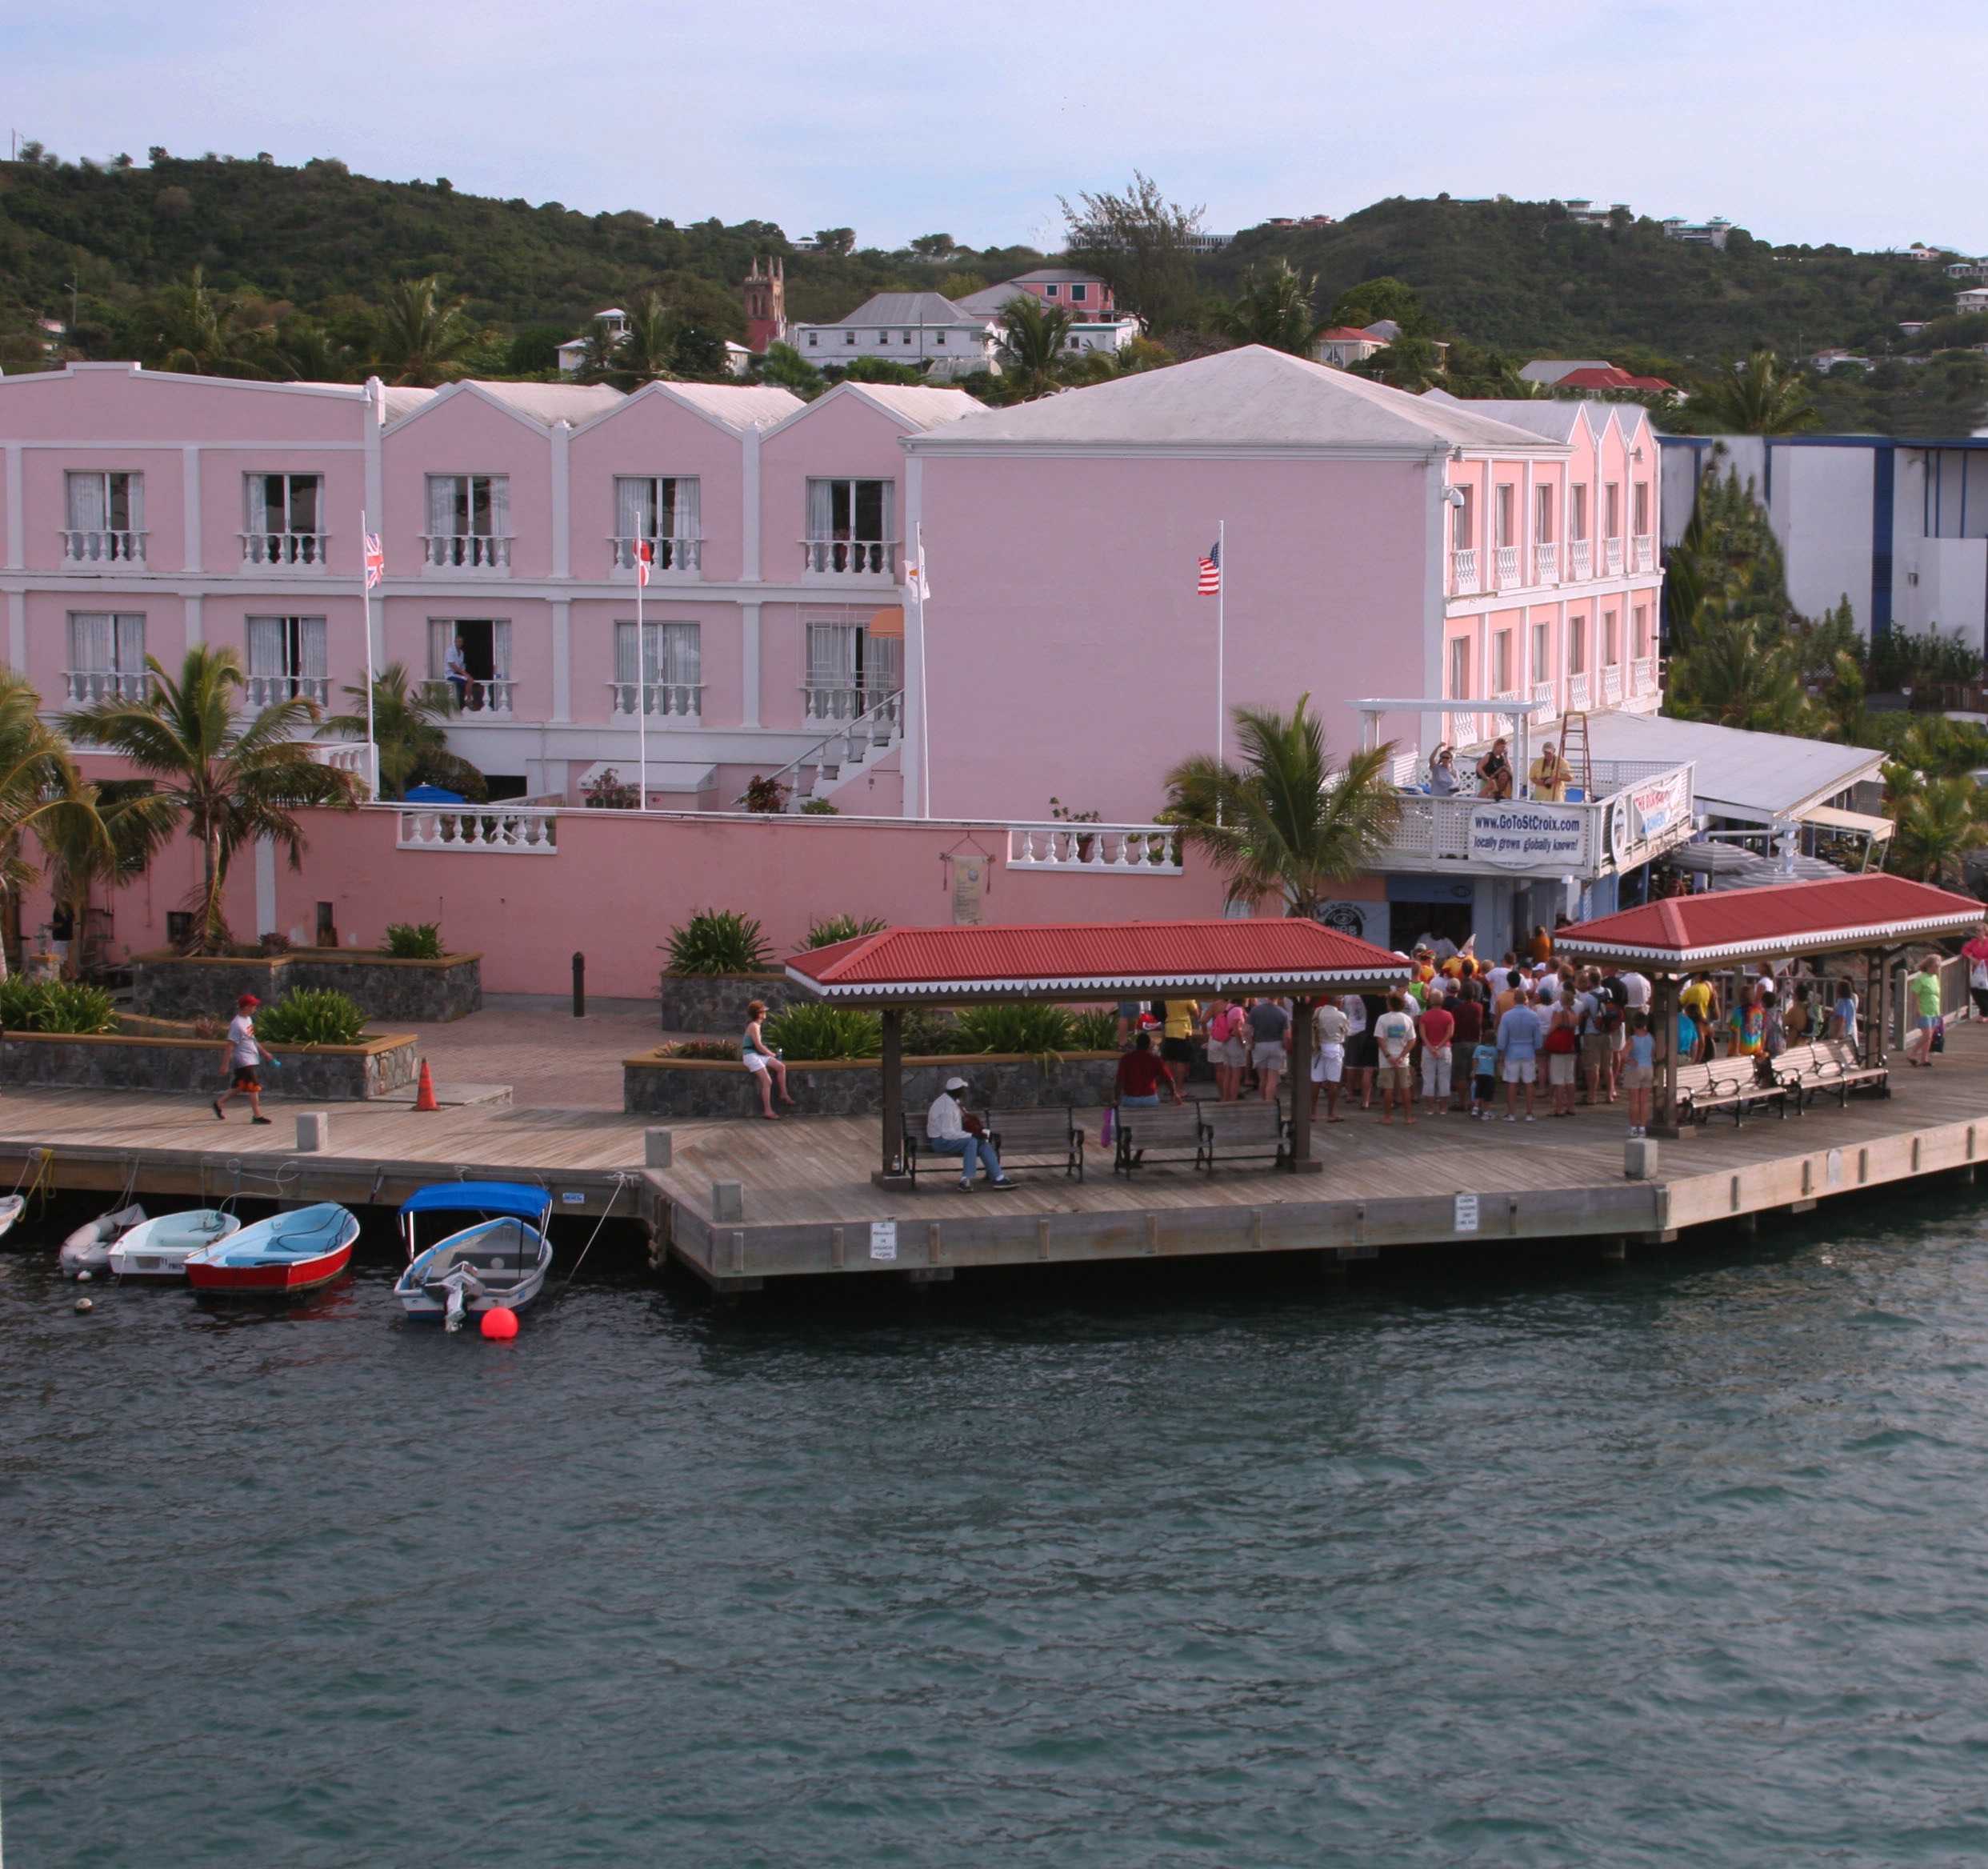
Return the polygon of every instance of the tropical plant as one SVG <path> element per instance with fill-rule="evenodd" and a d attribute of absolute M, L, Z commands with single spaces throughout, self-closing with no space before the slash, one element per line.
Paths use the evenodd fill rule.
<path fill-rule="evenodd" d="M 245 721 L 235 702 L 245 679 L 238 656 L 231 647 L 198 645 L 187 651 L 177 682 L 151 657 L 150 690 L 142 699 L 114 695 L 62 717 L 69 738 L 121 755 L 152 782 L 148 794 L 162 802 L 150 809 L 175 827 L 183 825 L 202 850 L 202 881 L 187 900 L 195 912 L 191 953 L 225 955 L 234 947 L 225 912 L 225 886 L 233 859 L 243 846 L 265 838 L 286 851 L 292 870 L 300 870 L 306 841 L 293 812 L 308 806 L 356 809 L 355 786 L 349 774 L 316 762 L 295 734 L 320 718 L 317 704 L 299 696 L 275 702 Z"/>
<path fill-rule="evenodd" d="M 858 918 L 846 914 L 810 920 L 804 946 L 810 951 L 846 940 L 884 931 L 889 924 L 882 918 L 874 917 Z"/>
<path fill-rule="evenodd" d="M 187 284 L 168 286 L 146 302 L 137 314 L 142 360 L 150 367 L 175 373 L 261 380 L 273 374 L 266 357 L 266 333 L 250 322 L 245 307 L 232 296 L 212 291 L 205 282 L 204 269 L 196 265 Z"/>
<path fill-rule="evenodd" d="M 1982 794 L 1970 777 L 1914 779 L 1894 785 L 1890 802 L 1895 827 L 1886 860 L 1889 868 L 1924 882 L 1959 883 L 1964 879 L 1964 858 L 1983 843 Z M 1887 768 L 1887 778 L 1892 778 L 1896 768 Z"/>
<path fill-rule="evenodd" d="M 756 774 L 749 782 L 746 791 L 738 801 L 748 812 L 763 814 L 779 814 L 784 811 L 789 795 L 788 789 L 774 778 Z"/>
<path fill-rule="evenodd" d="M 1337 773 L 1330 767 L 1322 722 L 1310 709 L 1306 692 L 1288 717 L 1272 710 L 1241 707 L 1233 712 L 1243 762 L 1235 766 L 1206 754 L 1190 756 L 1168 774 L 1172 800 L 1167 818 L 1179 824 L 1185 839 L 1206 851 L 1228 881 L 1230 901 L 1254 900 L 1268 893 L 1282 896 L 1290 914 L 1310 916 L 1330 886 L 1346 882 L 1370 868 L 1391 837 L 1401 806 L 1388 776 L 1392 742 L 1356 754 Z"/>
<path fill-rule="evenodd" d="M 1871 685 L 1878 692 L 1896 692 L 1906 687 L 1935 691 L 1946 686 L 1964 686 L 1981 678 L 1983 661 L 1979 651 L 1962 638 L 1931 630 L 1921 634 L 1894 629 L 1879 635 L 1870 646 L 1868 660 Z"/>
<path fill-rule="evenodd" d="M 143 780 L 105 780 L 84 787 L 74 800 L 65 798 L 37 819 L 34 833 L 44 855 L 46 878 L 54 902 L 69 910 L 79 931 L 86 927 L 94 893 L 98 886 L 115 887 L 144 870 L 151 858 L 171 835 L 174 821 L 170 807 Z M 83 941 L 72 942 L 63 971 L 72 975 L 80 972 L 85 958 Z"/>
<path fill-rule="evenodd" d="M 784 1056 L 794 1059 L 853 1059 L 878 1057 L 882 1051 L 882 1023 L 877 1014 L 811 1001 L 798 1002 L 766 1018 L 762 1029 L 766 1042 Z"/>
<path fill-rule="evenodd" d="M 742 1053 L 740 1043 L 720 1039 L 688 1039 L 666 1043 L 658 1047 L 659 1055 L 694 1060 L 739 1063 Z"/>
<path fill-rule="evenodd" d="M 388 954 L 393 958 L 417 959 L 441 959 L 445 953 L 441 938 L 439 922 L 419 924 L 389 923 L 386 930 Z"/>
<path fill-rule="evenodd" d="M 1217 329 L 1240 343 L 1261 345 L 1302 357 L 1308 357 L 1318 326 L 1314 303 L 1317 289 L 1317 278 L 1300 275 L 1282 258 L 1260 273 L 1254 266 L 1245 273 L 1238 298 L 1216 317 Z"/>
<path fill-rule="evenodd" d="M 934 1007 L 912 1007 L 903 1009 L 900 1048 L 905 1057 L 954 1055 L 959 1048 L 955 1015 L 950 1009 Z"/>
<path fill-rule="evenodd" d="M 734 911 L 712 909 L 694 913 L 684 925 L 672 928 L 666 946 L 670 971 L 677 975 L 713 975 L 768 971 L 773 958 L 758 920 Z"/>
<path fill-rule="evenodd" d="M 1057 389 L 1064 369 L 1069 330 L 1074 318 L 1070 307 L 1050 304 L 1024 291 L 1007 301 L 1002 310 L 1002 333 L 998 349 L 1004 390 L 1018 401 L 1035 398 Z"/>
<path fill-rule="evenodd" d="M 402 662 L 396 661 L 376 672 L 374 681 L 371 729 L 378 752 L 381 794 L 389 799 L 403 798 L 410 786 L 433 783 L 478 802 L 487 798 L 487 781 L 478 770 L 450 751 L 442 723 L 458 712 L 445 684 L 414 683 Z M 351 711 L 333 716 L 325 723 L 330 730 L 363 741 L 368 733 L 365 686 L 358 683 L 341 688 L 354 704 Z"/>
<path fill-rule="evenodd" d="M 1069 1011 L 1061 1006 L 1046 1003 L 1014 1002 L 967 1007 L 959 1011 L 954 1028 L 957 1048 L 963 1053 L 1001 1053 L 1037 1056 L 1073 1049 L 1073 1023 Z"/>
<path fill-rule="evenodd" d="M 827 386 L 821 373 L 792 346 L 778 342 L 770 345 L 758 368 L 761 382 L 786 389 L 807 402 L 822 394 Z"/>
<path fill-rule="evenodd" d="M 590 783 L 582 786 L 582 798 L 589 808 L 608 810 L 636 810 L 642 802 L 638 783 L 621 779 L 617 769 L 610 766 L 602 770 Z"/>
<path fill-rule="evenodd" d="M 66 982 L 15 975 L 0 981 L 0 1028 L 45 1033 L 90 1035 L 114 1032 L 119 1029 L 116 1009 L 110 994 L 98 988 Z"/>
<path fill-rule="evenodd" d="M 840 815 L 840 807 L 826 798 L 810 798 L 803 802 L 799 809 L 800 814 L 823 815 Z"/>
<path fill-rule="evenodd" d="M 1071 1013 L 1070 1048 L 1080 1051 L 1113 1051 L 1117 1047 L 1117 1015 L 1114 1010 L 1105 1008 L 1087 1008 Z"/>
<path fill-rule="evenodd" d="M 320 1045 L 350 1046 L 359 1043 L 368 1016 L 349 995 L 331 989 L 293 989 L 258 1011 L 255 1022 L 258 1038 L 271 1043 L 302 1046 Z"/>
<path fill-rule="evenodd" d="M 1682 718 L 1697 718 L 1758 731 L 1787 732 L 1797 724 L 1806 705 L 1798 659 L 1774 619 L 1708 601 L 1693 627 L 1691 649 L 1671 660 L 1666 710 Z"/>
<path fill-rule="evenodd" d="M 462 374 L 466 356 L 490 335 L 467 318 L 465 297 L 447 297 L 438 276 L 432 275 L 397 282 L 376 315 L 374 352 L 383 372 L 396 384 L 430 387 Z"/>
<path fill-rule="evenodd" d="M 1137 171 L 1124 193 L 1079 194 L 1075 204 L 1060 199 L 1068 230 L 1066 245 L 1069 263 L 1085 267 L 1110 282 L 1119 304 L 1144 318 L 1151 330 L 1166 330 L 1194 322 L 1200 296 L 1192 245 L 1200 230 L 1204 210 L 1170 202 L 1151 178 Z"/>
<path fill-rule="evenodd" d="M 1732 362 L 1716 372 L 1707 384 L 1692 393 L 1684 413 L 1689 425 L 1694 429 L 1758 435 L 1784 435 L 1817 427 L 1821 418 L 1814 407 L 1812 394 L 1799 372 L 1766 347 L 1756 347 L 1743 363 Z"/>
<path fill-rule="evenodd" d="M 23 837 L 58 836 L 66 828 L 85 838 L 106 835 L 96 820 L 92 794 L 82 782 L 63 741 L 41 719 L 39 694 L 18 674 L 0 666 L 0 894 L 18 891 L 37 880 L 41 871 L 23 853 Z M 6 975 L 4 948 L 0 948 L 0 979 Z"/>

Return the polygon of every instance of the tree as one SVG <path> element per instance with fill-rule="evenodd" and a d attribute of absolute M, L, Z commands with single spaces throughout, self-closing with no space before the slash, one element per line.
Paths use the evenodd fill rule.
<path fill-rule="evenodd" d="M 1005 387 L 1016 400 L 1034 399 L 1057 388 L 1066 362 L 1066 345 L 1074 314 L 1067 306 L 1050 304 L 1025 291 L 1010 299 L 1002 309 L 1002 333 L 998 351 Z"/>
<path fill-rule="evenodd" d="M 1239 767 L 1205 754 L 1192 755 L 1169 773 L 1172 820 L 1181 824 L 1185 838 L 1204 849 L 1228 878 L 1230 900 L 1253 900 L 1270 892 L 1282 895 L 1290 915 L 1312 916 L 1330 885 L 1343 883 L 1368 870 L 1391 838 L 1399 811 L 1399 799 L 1387 777 L 1392 743 L 1356 755 L 1336 774 L 1330 770 L 1323 726 L 1305 694 L 1289 717 L 1267 709 L 1238 708 L 1234 714 L 1242 755 Z"/>
<path fill-rule="evenodd" d="M 44 855 L 48 885 L 54 902 L 70 910 L 76 928 L 65 971 L 73 977 L 82 971 L 88 918 L 94 893 L 99 886 L 119 886 L 142 870 L 172 834 L 174 820 L 170 805 L 143 780 L 121 779 L 84 786 L 74 801 L 65 800 L 46 814 L 35 829 Z"/>
<path fill-rule="evenodd" d="M 378 754 L 382 796 L 401 798 L 412 785 L 438 784 L 477 801 L 487 795 L 487 786 L 481 772 L 449 750 L 444 724 L 457 710 L 445 687 L 427 683 L 416 687 L 403 664 L 394 661 L 374 674 L 372 729 Z M 363 685 L 347 685 L 341 690 L 355 703 L 353 711 L 332 717 L 325 724 L 335 732 L 363 742 L 368 730 Z"/>
<path fill-rule="evenodd" d="M 1394 322 L 1405 335 L 1428 336 L 1430 326 L 1418 294 L 1399 278 L 1382 274 L 1349 287 L 1335 299 L 1326 321 L 1330 325 L 1361 328 L 1384 320 Z"/>
<path fill-rule="evenodd" d="M 1244 276 L 1242 291 L 1234 303 L 1217 315 L 1217 328 L 1241 343 L 1261 345 L 1302 357 L 1309 357 L 1318 326 L 1314 305 L 1318 280 L 1298 274 L 1281 258 L 1261 274 L 1253 266 Z"/>
<path fill-rule="evenodd" d="M 816 250 L 822 254 L 838 257 L 846 257 L 853 252 L 855 242 L 855 231 L 849 226 L 818 230 L 814 237 Z"/>
<path fill-rule="evenodd" d="M 349 774 L 312 760 L 308 747 L 293 736 L 321 717 L 317 704 L 300 696 L 273 703 L 244 722 L 235 701 L 246 678 L 234 649 L 202 645 L 189 649 L 176 682 L 150 656 L 150 692 L 141 700 L 115 695 L 62 716 L 62 730 L 70 738 L 121 755 L 152 781 L 149 794 L 165 802 L 161 813 L 174 829 L 182 826 L 202 848 L 202 880 L 187 900 L 197 917 L 190 953 L 225 955 L 234 946 L 225 911 L 225 885 L 234 857 L 247 844 L 266 838 L 286 850 L 292 870 L 300 870 L 306 841 L 293 811 L 310 806 L 355 809 L 354 783 Z"/>
<path fill-rule="evenodd" d="M 59 817 L 79 810 L 90 816 L 89 798 L 64 743 L 39 718 L 40 697 L 20 674 L 0 666 L 0 892 L 18 892 L 36 880 L 40 871 L 23 854 L 22 838 Z M 0 979 L 6 974 L 4 948 L 0 947 Z"/>
<path fill-rule="evenodd" d="M 1666 710 L 1680 717 L 1706 718 L 1724 725 L 1758 731 L 1788 732 L 1798 725 L 1806 706 L 1797 658 L 1776 619 L 1746 611 L 1741 602 L 1706 602 L 1694 625 L 1690 654 L 1672 658 Z"/>
<path fill-rule="evenodd" d="M 1894 787 L 1891 802 L 1896 827 L 1887 858 L 1887 867 L 1923 882 L 1959 883 L 1964 881 L 1964 858 L 1982 843 L 1981 790 L 1970 777 L 1918 779 Z M 1896 769 L 1887 768 L 1888 779 Z"/>
<path fill-rule="evenodd" d="M 1782 555 L 1766 514 L 1756 499 L 1752 480 L 1742 484 L 1734 469 L 1721 478 L 1716 469 L 1723 449 L 1715 447 L 1711 467 L 1698 481 L 1691 517 L 1666 565 L 1665 605 L 1673 649 L 1689 650 L 1693 622 L 1708 601 L 1723 602 L 1742 586 L 1751 594 L 1754 614 L 1789 614 Z"/>
<path fill-rule="evenodd" d="M 142 361 L 149 367 L 182 374 L 261 380 L 273 374 L 266 360 L 264 334 L 250 326 L 241 302 L 231 295 L 214 293 L 206 284 L 203 268 L 196 266 L 187 285 L 170 286 L 139 306 L 133 318 Z"/>
<path fill-rule="evenodd" d="M 1442 356 L 1431 340 L 1405 331 L 1378 351 L 1351 366 L 1349 371 L 1414 394 L 1441 384 L 1443 379 Z"/>
<path fill-rule="evenodd" d="M 1683 418 L 1694 430 L 1778 436 L 1814 429 L 1819 422 L 1810 391 L 1800 374 L 1767 348 L 1755 348 L 1744 364 L 1733 363 L 1716 373 L 1706 386 L 1692 394 L 1683 411 Z"/>
<path fill-rule="evenodd" d="M 1193 242 L 1200 230 L 1204 210 L 1168 202 L 1151 178 L 1137 171 L 1123 194 L 1079 194 L 1076 205 L 1058 197 L 1068 227 L 1067 255 L 1070 263 L 1094 270 L 1113 286 L 1118 303 L 1144 318 L 1149 329 L 1158 331 L 1194 322 L 1201 295 L 1193 258 Z"/>
<path fill-rule="evenodd" d="M 957 243 L 950 234 L 937 233 L 914 238 L 910 243 L 911 250 L 929 260 L 938 261 L 948 258 L 958 250 Z"/>
<path fill-rule="evenodd" d="M 462 374 L 465 356 L 489 336 L 466 316 L 463 297 L 446 298 L 438 278 L 433 275 L 398 282 L 376 316 L 375 352 L 380 366 L 394 384 L 432 387 Z"/>
<path fill-rule="evenodd" d="M 805 401 L 810 401 L 822 393 L 826 386 L 820 371 L 812 365 L 793 346 L 782 342 L 770 344 L 758 372 L 762 382 L 788 390 Z"/>

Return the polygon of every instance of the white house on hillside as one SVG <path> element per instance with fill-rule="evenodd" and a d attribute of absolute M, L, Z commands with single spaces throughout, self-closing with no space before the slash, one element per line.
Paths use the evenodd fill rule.
<path fill-rule="evenodd" d="M 988 314 L 970 312 L 934 292 L 878 294 L 840 320 L 832 323 L 793 325 L 788 341 L 817 367 L 873 357 L 926 367 L 927 376 L 938 381 L 997 367 L 995 356 L 1000 334 L 998 321 Z"/>

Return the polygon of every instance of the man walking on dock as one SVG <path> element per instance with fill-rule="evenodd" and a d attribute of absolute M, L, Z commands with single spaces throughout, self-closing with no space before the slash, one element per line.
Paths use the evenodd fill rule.
<path fill-rule="evenodd" d="M 253 1124 L 268 1124 L 272 1121 L 261 1113 L 259 1101 L 261 1087 L 256 1074 L 262 1056 L 254 1032 L 253 1012 L 261 1002 L 253 995 L 242 995 L 229 1027 L 227 1066 L 231 1071 L 231 1084 L 212 1105 L 218 1119 L 226 1121 L 224 1105 L 238 1093 L 245 1095 L 249 1100 Z"/>

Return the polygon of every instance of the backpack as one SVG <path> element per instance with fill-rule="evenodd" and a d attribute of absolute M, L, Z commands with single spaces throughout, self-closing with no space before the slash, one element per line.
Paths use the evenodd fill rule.
<path fill-rule="evenodd" d="M 1627 1003 L 1626 990 L 1617 979 L 1603 979 L 1600 986 L 1594 1022 L 1598 1031 L 1612 1035 L 1622 1025 Z"/>

